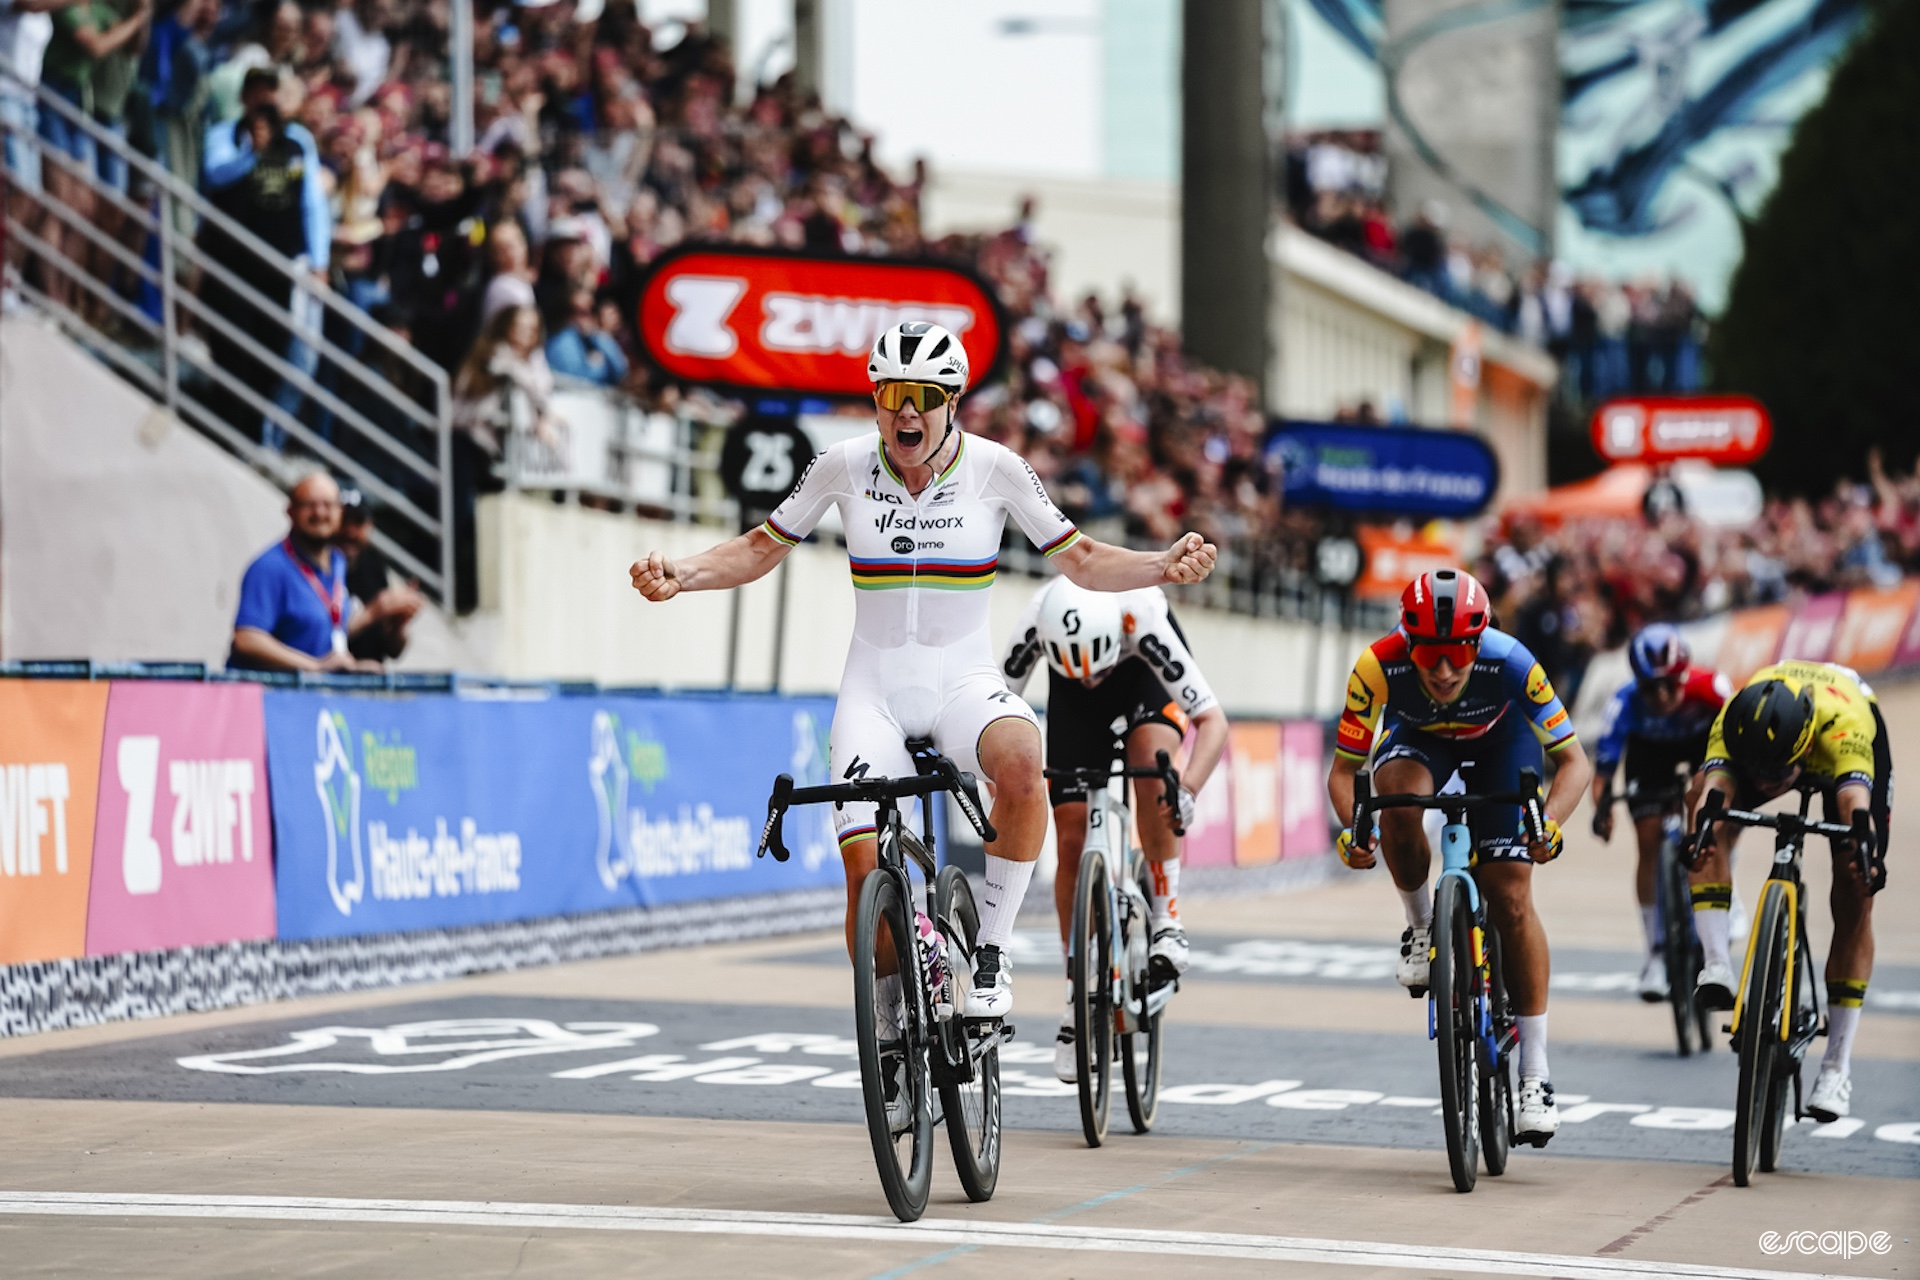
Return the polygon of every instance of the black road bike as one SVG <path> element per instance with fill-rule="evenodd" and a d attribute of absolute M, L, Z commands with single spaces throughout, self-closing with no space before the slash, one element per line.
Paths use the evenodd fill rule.
<path fill-rule="evenodd" d="M 1149 962 L 1151 926 L 1149 874 L 1143 852 L 1130 844 L 1131 816 L 1124 782 L 1136 778 L 1159 778 L 1179 837 L 1179 776 L 1165 750 L 1157 753 L 1155 767 L 1124 767 L 1124 747 L 1118 745 L 1112 766 L 1044 771 L 1049 779 L 1072 781 L 1085 787 L 1089 797 L 1085 840 L 1075 890 L 1068 963 L 1073 999 L 1077 1082 L 1083 1131 L 1089 1146 L 1101 1146 L 1107 1133 L 1114 1057 L 1121 1063 L 1129 1115 L 1136 1133 L 1148 1133 L 1156 1119 L 1163 1064 L 1162 1025 L 1164 1010 L 1178 986 L 1176 975 Z"/>
<path fill-rule="evenodd" d="M 793 804 L 875 803 L 877 866 L 862 884 L 854 922 L 855 1027 L 868 1129 L 884 1193 L 895 1216 L 908 1223 L 922 1217 L 930 1196 L 934 1127 L 944 1122 L 959 1179 L 970 1200 L 986 1201 L 995 1191 L 1001 1151 L 1000 1046 L 1015 1030 L 1000 1020 L 965 1017 L 980 920 L 966 875 L 953 866 L 937 870 L 932 797 L 951 794 L 968 822 L 988 842 L 998 837 L 979 804 L 975 780 L 923 739 L 909 739 L 917 777 L 870 777 L 829 785 L 796 788 L 790 774 L 775 780 L 758 852 L 786 861 L 781 820 Z M 922 798 L 923 832 L 917 836 L 904 822 L 897 802 L 911 797 Z M 918 891 L 909 865 L 923 873 Z"/>
<path fill-rule="evenodd" d="M 1437 1042 L 1444 1128 L 1452 1179 L 1457 1192 L 1472 1192 L 1482 1157 L 1489 1176 L 1503 1175 L 1515 1136 L 1513 1075 L 1517 1054 L 1518 1027 L 1505 983 L 1498 932 L 1487 922 L 1485 905 L 1470 869 L 1473 843 L 1467 816 L 1476 808 L 1520 805 L 1531 841 L 1546 839 L 1537 770 L 1521 770 L 1518 791 L 1503 794 L 1373 795 L 1370 771 L 1356 774 L 1353 840 L 1372 842 L 1372 815 L 1390 808 L 1439 809 L 1447 816 L 1442 838 L 1442 870 L 1437 881 L 1430 937 L 1429 1036 Z M 1536 1146 L 1544 1145 L 1546 1136 L 1526 1139 Z"/>
<path fill-rule="evenodd" d="M 1798 812 L 1763 813 L 1725 808 L 1724 793 L 1713 789 L 1705 795 L 1696 830 L 1683 851 L 1691 867 L 1716 824 L 1772 828 L 1776 836 L 1771 873 L 1763 888 L 1749 938 L 1731 1022 L 1725 1025 L 1739 1058 L 1732 1170 L 1736 1185 L 1748 1186 L 1755 1168 L 1768 1173 L 1776 1170 L 1787 1117 L 1787 1089 L 1792 1091 L 1792 1114 L 1796 1123 L 1803 1115 L 1800 1070 L 1806 1049 L 1822 1031 L 1823 1015 L 1806 927 L 1806 904 L 1801 872 L 1802 849 L 1808 835 L 1851 841 L 1863 884 L 1875 884 L 1871 818 L 1865 810 L 1856 810 L 1851 826 L 1810 820 L 1807 815 L 1817 786 L 1801 786 Z"/>
<path fill-rule="evenodd" d="M 1656 803 L 1662 806 L 1662 836 L 1656 880 L 1656 899 L 1661 927 L 1661 949 L 1668 982 L 1668 998 L 1680 1057 L 1687 1057 L 1694 1051 L 1711 1052 L 1711 1011 L 1699 1005 L 1693 994 L 1705 955 L 1694 927 L 1687 863 L 1680 857 L 1685 838 L 1682 812 L 1687 784 L 1684 774 L 1670 785 L 1656 790 L 1638 789 L 1631 782 L 1625 794 L 1604 793 L 1594 819 L 1597 833 L 1599 814 L 1615 803 Z"/>

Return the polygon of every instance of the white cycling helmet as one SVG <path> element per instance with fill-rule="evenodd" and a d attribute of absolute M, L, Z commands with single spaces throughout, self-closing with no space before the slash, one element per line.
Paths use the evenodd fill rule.
<path fill-rule="evenodd" d="M 1122 643 L 1122 612 L 1117 595 L 1086 590 L 1061 576 L 1044 588 L 1037 626 L 1037 638 L 1051 668 L 1066 678 L 1094 681 L 1110 672 L 1120 659 Z"/>
<path fill-rule="evenodd" d="M 906 321 L 883 331 L 870 352 L 868 371 L 871 382 L 902 381 L 929 382 L 946 388 L 957 397 L 967 386 L 970 371 L 968 357 L 958 337 L 940 325 L 924 321 Z"/>

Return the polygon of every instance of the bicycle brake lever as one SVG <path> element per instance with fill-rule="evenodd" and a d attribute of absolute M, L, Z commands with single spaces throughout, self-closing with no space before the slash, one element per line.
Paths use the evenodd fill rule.
<path fill-rule="evenodd" d="M 1165 785 L 1163 800 L 1171 816 L 1173 831 L 1176 837 L 1183 837 L 1186 833 L 1180 818 L 1180 790 L 1178 773 L 1173 769 L 1168 751 L 1162 750 L 1156 752 L 1156 763 Z"/>
<path fill-rule="evenodd" d="M 997 841 L 998 834 L 980 806 L 976 779 L 970 772 L 962 771 L 950 760 L 943 756 L 939 762 L 940 772 L 957 786 L 953 793 L 958 801 L 964 815 L 984 841 L 989 843 Z"/>
<path fill-rule="evenodd" d="M 769 802 L 768 814 L 756 854 L 756 858 L 764 856 L 770 851 L 777 862 L 787 862 L 791 856 L 783 841 L 783 817 L 795 784 L 791 775 L 782 774 L 777 776 Z"/>

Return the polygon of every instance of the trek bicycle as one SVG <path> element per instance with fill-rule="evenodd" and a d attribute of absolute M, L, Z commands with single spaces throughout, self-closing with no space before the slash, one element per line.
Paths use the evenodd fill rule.
<path fill-rule="evenodd" d="M 1001 1148 L 1000 1046 L 1015 1030 L 997 1018 L 971 1018 L 963 1014 L 980 924 L 972 889 L 959 868 L 936 866 L 932 796 L 949 795 L 984 841 L 998 838 L 980 806 L 974 778 L 934 749 L 930 739 L 907 740 L 918 774 L 901 778 L 869 777 L 831 785 L 795 787 L 790 774 L 776 777 L 758 853 L 788 860 L 782 837 L 783 816 L 790 806 L 835 802 L 876 804 L 877 866 L 862 884 L 854 921 L 855 1029 L 868 1129 L 883 1190 L 895 1217 L 908 1223 L 922 1217 L 930 1194 L 934 1126 L 945 1123 L 958 1177 L 971 1201 L 990 1200 L 996 1187 Z M 923 832 L 917 835 L 907 828 L 897 802 L 912 797 L 922 799 Z M 918 891 L 908 865 L 922 872 Z"/>
<path fill-rule="evenodd" d="M 1594 823 L 1597 834 L 1601 814 L 1615 803 L 1644 801 L 1662 806 L 1662 836 L 1656 880 L 1656 901 L 1661 930 L 1661 951 L 1668 982 L 1668 1003 L 1673 1019 L 1679 1056 L 1687 1057 L 1694 1051 L 1711 1052 L 1711 1011 L 1699 1005 L 1693 994 L 1705 956 L 1694 926 L 1687 866 L 1679 856 L 1686 837 L 1682 812 L 1688 777 L 1682 771 L 1671 785 L 1653 790 L 1639 789 L 1631 781 L 1625 794 L 1605 793 L 1596 807 Z"/>
<path fill-rule="evenodd" d="M 1475 808 L 1521 805 L 1529 839 L 1537 843 L 1546 839 L 1537 770 L 1521 770 L 1518 790 L 1506 794 L 1373 795 L 1370 771 L 1356 774 L 1352 838 L 1371 842 L 1373 815 L 1390 808 L 1439 809 L 1447 819 L 1442 834 L 1442 869 L 1436 883 L 1430 938 L 1429 1037 L 1437 1042 L 1444 1128 L 1452 1180 L 1458 1193 L 1472 1192 L 1482 1158 L 1489 1176 L 1503 1175 L 1515 1136 L 1513 1077 L 1519 1030 L 1506 986 L 1498 932 L 1487 921 L 1485 906 L 1471 872 L 1472 839 L 1467 817 Z M 1520 1139 L 1542 1147 L 1547 1135 Z"/>
<path fill-rule="evenodd" d="M 1068 966 L 1073 995 L 1076 1070 L 1081 1123 L 1089 1147 L 1101 1146 L 1107 1134 L 1114 1056 L 1120 1059 L 1129 1116 L 1136 1133 L 1148 1133 L 1156 1119 L 1163 1065 L 1162 1022 L 1164 1010 L 1178 986 L 1177 976 L 1149 962 L 1151 925 L 1147 863 L 1141 850 L 1131 844 L 1132 821 L 1124 783 L 1135 778 L 1160 778 L 1177 837 L 1185 834 L 1179 822 L 1179 777 L 1166 751 L 1158 751 L 1154 767 L 1124 767 L 1124 748 L 1118 745 L 1110 768 L 1046 769 L 1046 778 L 1082 784 L 1088 793 L 1086 834 L 1075 890 L 1073 919 L 1068 944 Z"/>
<path fill-rule="evenodd" d="M 1753 1172 L 1777 1170 L 1787 1111 L 1787 1089 L 1791 1084 L 1795 1122 L 1802 1116 L 1800 1068 L 1807 1048 L 1823 1030 L 1823 1015 L 1807 931 L 1801 867 L 1802 848 L 1808 835 L 1850 841 L 1865 884 L 1873 883 L 1872 820 L 1865 810 L 1857 810 L 1850 825 L 1809 820 L 1807 814 L 1818 786 L 1801 786 L 1798 812 L 1762 813 L 1726 808 L 1724 793 L 1713 789 L 1705 795 L 1696 830 L 1683 851 L 1690 867 L 1717 823 L 1772 828 L 1775 836 L 1772 870 L 1764 886 L 1749 937 L 1731 1021 L 1725 1025 L 1739 1058 L 1732 1170 L 1736 1185 L 1749 1186 Z"/>

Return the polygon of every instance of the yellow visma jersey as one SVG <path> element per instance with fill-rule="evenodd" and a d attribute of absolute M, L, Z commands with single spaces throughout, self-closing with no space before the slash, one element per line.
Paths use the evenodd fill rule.
<path fill-rule="evenodd" d="M 1798 762 L 1808 776 L 1836 783 L 1858 782 L 1871 786 L 1875 779 L 1874 746 L 1878 728 L 1873 709 L 1878 703 L 1869 685 L 1852 669 L 1835 664 L 1788 660 L 1761 669 L 1750 678 L 1748 685 L 1778 678 L 1797 692 L 1805 688 L 1812 693 L 1814 712 L 1812 731 L 1804 754 Z M 1731 770 L 1723 733 L 1724 720 L 1732 704 L 1731 699 L 1712 724 L 1703 770 Z"/>

